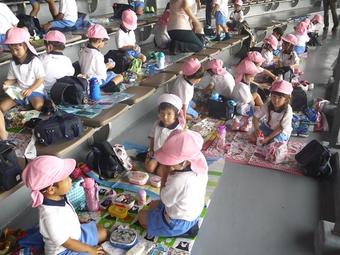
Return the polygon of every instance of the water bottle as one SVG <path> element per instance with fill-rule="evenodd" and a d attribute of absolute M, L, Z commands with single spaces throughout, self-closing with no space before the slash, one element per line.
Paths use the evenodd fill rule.
<path fill-rule="evenodd" d="M 94 212 L 99 210 L 99 195 L 98 190 L 99 192 L 98 186 L 92 178 L 84 178 L 84 181 L 82 185 L 85 191 L 86 200 L 87 208 L 90 212 Z"/>
<path fill-rule="evenodd" d="M 226 129 L 225 125 L 221 125 L 217 127 L 217 139 L 218 137 L 217 144 L 217 149 L 224 151 L 225 145 L 226 133 Z"/>
<path fill-rule="evenodd" d="M 138 205 L 142 206 L 146 204 L 146 195 L 147 195 L 145 190 L 142 189 L 138 191 Z"/>
<path fill-rule="evenodd" d="M 101 96 L 100 87 L 100 85 L 97 78 L 95 77 L 94 77 L 90 79 L 90 99 L 96 101 L 100 100 Z"/>
<path fill-rule="evenodd" d="M 159 69 L 164 69 L 165 67 L 165 54 L 162 52 L 158 52 L 157 57 L 157 65 Z"/>
<path fill-rule="evenodd" d="M 211 100 L 218 101 L 219 99 L 219 93 L 215 91 L 213 91 L 210 97 Z"/>

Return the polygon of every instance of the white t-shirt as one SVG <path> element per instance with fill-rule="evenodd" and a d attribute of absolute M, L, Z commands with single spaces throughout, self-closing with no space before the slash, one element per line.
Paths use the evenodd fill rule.
<path fill-rule="evenodd" d="M 244 15 L 242 10 L 241 10 L 237 12 L 235 10 L 231 13 L 230 18 L 233 18 L 233 20 L 239 22 L 243 22 L 244 20 Z"/>
<path fill-rule="evenodd" d="M 240 84 L 236 84 L 234 88 L 232 93 L 232 97 L 239 103 L 244 104 L 248 104 L 253 102 L 253 98 L 251 93 L 250 86 L 242 82 L 238 83 Z"/>
<path fill-rule="evenodd" d="M 262 65 L 265 67 L 273 64 L 273 52 L 266 49 L 262 49 L 261 54 L 262 56 L 265 60 Z"/>
<path fill-rule="evenodd" d="M 300 60 L 296 52 L 294 51 L 293 51 L 289 54 L 283 53 L 282 50 L 279 56 L 280 56 L 280 60 L 283 66 L 289 66 L 299 64 Z"/>
<path fill-rule="evenodd" d="M 125 47 L 123 46 L 136 45 L 136 40 L 134 31 L 125 32 L 121 29 L 120 28 L 116 34 L 116 44 L 118 49 Z"/>
<path fill-rule="evenodd" d="M 60 0 L 59 7 L 59 13 L 65 14 L 64 15 L 64 20 L 68 20 L 74 22 L 76 22 L 78 18 L 78 8 L 75 0 Z"/>
<path fill-rule="evenodd" d="M 51 54 L 46 54 L 42 56 L 41 55 L 41 60 L 45 69 L 46 76 L 45 77 L 45 92 L 49 93 L 56 80 L 61 78 L 65 76 L 70 76 L 74 75 L 75 70 L 70 59 L 66 56 L 62 54 L 58 54 L 50 53 Z"/>
<path fill-rule="evenodd" d="M 195 220 L 200 214 L 204 206 L 206 188 L 208 179 L 208 174 L 197 174 L 192 171 L 182 172 L 177 172 L 169 175 L 165 184 L 160 193 L 160 198 L 165 207 L 166 214 L 172 219 L 180 219 L 184 220 L 191 221 Z"/>
<path fill-rule="evenodd" d="M 161 148 L 166 140 L 173 131 L 177 129 L 183 129 L 181 125 L 177 123 L 174 123 L 174 126 L 169 128 L 162 126 L 159 120 L 157 120 L 154 125 L 152 131 L 151 131 L 149 136 L 150 138 L 154 138 L 154 145 L 153 150 L 156 151 Z"/>
<path fill-rule="evenodd" d="M 221 95 L 227 98 L 230 98 L 234 89 L 235 85 L 235 81 L 232 75 L 227 71 L 226 71 L 224 75 L 214 75 L 211 77 L 210 84 L 213 85 L 214 85 L 214 89 Z"/>
<path fill-rule="evenodd" d="M 81 73 L 85 75 L 89 78 L 96 77 L 99 81 L 102 80 L 106 80 L 107 74 L 107 70 L 106 65 L 104 61 L 104 56 L 98 49 L 87 47 L 85 47 L 82 51 L 81 49 L 79 60 L 79 64 L 81 68 Z"/>
<path fill-rule="evenodd" d="M 15 26 L 16 26 L 19 21 L 17 18 L 5 3 L 0 3 L 0 34 L 6 34 L 7 30 Z"/>
<path fill-rule="evenodd" d="M 310 39 L 308 35 L 306 34 L 308 33 L 306 33 L 302 35 L 296 34 L 295 35 L 297 39 L 297 45 L 295 46 L 306 46 L 306 44 Z"/>
<path fill-rule="evenodd" d="M 19 64 L 17 65 L 14 60 L 11 61 L 9 67 L 8 76 L 7 74 L 7 79 L 16 79 L 17 85 L 22 89 L 26 89 L 33 85 L 36 80 L 40 79 L 45 77 L 45 73 L 43 65 L 39 58 L 34 56 L 32 60 L 28 63 L 26 64 Z M 38 87 L 38 88 L 33 91 L 35 92 L 44 93 L 44 86 L 43 84 Z"/>
<path fill-rule="evenodd" d="M 228 17 L 228 1 L 226 0 L 216 0 L 215 3 L 215 4 L 219 4 L 218 5 L 217 11 L 219 11 L 226 17 Z"/>
<path fill-rule="evenodd" d="M 41 205 L 39 208 L 39 222 L 40 232 L 43 237 L 45 245 L 44 250 L 46 255 L 55 255 L 67 249 L 61 245 L 64 243 L 70 238 L 77 240 L 79 240 L 81 236 L 81 228 L 79 220 L 77 215 L 71 205 L 65 202 L 65 206 L 47 205 Z"/>
<path fill-rule="evenodd" d="M 279 112 L 272 111 L 270 112 L 271 118 L 269 123 L 267 122 L 269 115 L 268 111 L 268 107 L 270 102 L 267 102 L 255 111 L 255 117 L 259 119 L 263 118 L 265 119 L 265 123 L 270 129 L 274 130 L 280 126 L 283 128 L 282 132 L 288 136 L 290 136 L 290 135 L 292 131 L 292 119 L 293 113 L 292 109 L 290 105 L 288 105 L 287 111 Z"/>
<path fill-rule="evenodd" d="M 173 94 L 177 95 L 182 101 L 184 106 L 185 104 L 187 108 L 188 107 L 191 100 L 192 100 L 194 93 L 194 85 L 192 85 L 185 80 L 183 76 L 183 75 L 180 74 L 176 80 L 173 86 L 172 90 L 172 94 Z"/>

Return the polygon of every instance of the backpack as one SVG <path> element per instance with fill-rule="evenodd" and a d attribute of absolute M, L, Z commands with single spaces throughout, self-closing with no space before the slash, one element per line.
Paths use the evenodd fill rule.
<path fill-rule="evenodd" d="M 115 3 L 112 5 L 114 16 L 113 14 L 113 18 L 121 19 L 122 13 L 124 11 L 129 9 L 131 10 L 133 9 L 131 5 L 127 4 Z"/>
<path fill-rule="evenodd" d="M 34 134 L 37 140 L 40 144 L 47 145 L 55 144 L 71 140 L 80 136 L 84 132 L 84 127 L 79 117 L 71 114 L 65 114 L 61 115 L 56 115 L 52 116 L 48 119 L 39 121 L 36 125 L 34 129 Z"/>
<path fill-rule="evenodd" d="M 328 148 L 327 148 L 321 144 L 316 140 L 313 140 L 305 146 L 299 153 L 294 156 L 296 160 L 300 165 L 305 175 L 315 177 L 326 177 L 332 175 L 332 167 L 330 161 L 332 155 Z"/>
<path fill-rule="evenodd" d="M 241 35 L 248 35 L 249 37 L 243 41 L 242 46 L 238 53 L 236 53 L 236 56 L 242 59 L 243 59 L 250 50 L 250 48 L 254 46 L 255 42 L 255 37 L 249 25 L 245 20 L 244 22 L 240 23 L 238 29 L 238 34 Z"/>
<path fill-rule="evenodd" d="M 126 169 L 112 147 L 111 144 L 105 141 L 98 143 L 94 143 L 91 147 L 90 152 L 88 153 L 86 161 L 90 168 L 97 172 L 101 178 L 103 177 L 108 179 L 112 178 L 116 178 L 126 173 L 128 169 Z"/>
<path fill-rule="evenodd" d="M 105 61 L 105 63 L 107 63 L 109 58 L 110 58 L 116 62 L 116 64 L 114 68 L 111 70 L 114 71 L 116 73 L 121 73 L 127 71 L 128 67 L 129 69 L 130 61 L 127 55 L 126 51 L 120 50 L 111 50 L 107 52 L 104 57 Z"/>
<path fill-rule="evenodd" d="M 15 185 L 21 181 L 21 171 L 15 151 L 15 145 L 7 141 L 0 141 L 0 190 L 8 190 L 15 186 Z"/>
<path fill-rule="evenodd" d="M 291 106 L 294 112 L 295 111 L 305 111 L 305 110 L 307 107 L 307 95 L 305 91 L 300 87 L 294 87 L 293 90 L 291 97 Z"/>
<path fill-rule="evenodd" d="M 224 119 L 228 120 L 233 118 L 235 113 L 236 108 L 235 105 L 231 104 L 231 100 L 229 100 L 223 96 L 219 96 L 218 100 L 208 99 L 208 116 L 213 118 L 220 119 Z"/>
<path fill-rule="evenodd" d="M 40 23 L 38 19 L 29 15 L 22 14 L 18 14 L 17 17 L 19 21 L 17 25 L 17 27 L 21 27 L 19 28 L 25 27 L 27 28 L 31 36 L 36 36 L 36 35 L 40 37 L 44 34 L 44 32 L 40 25 Z"/>
<path fill-rule="evenodd" d="M 50 92 L 51 98 L 55 104 L 59 105 L 60 104 L 64 105 L 66 104 L 77 105 L 82 104 L 87 102 L 87 96 L 88 82 L 86 79 L 72 76 L 65 76 L 65 77 L 58 79 L 52 87 Z"/>

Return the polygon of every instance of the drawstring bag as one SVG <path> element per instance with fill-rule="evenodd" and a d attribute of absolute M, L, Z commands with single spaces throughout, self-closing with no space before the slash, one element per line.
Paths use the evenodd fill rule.
<path fill-rule="evenodd" d="M 131 158 L 128 155 L 123 145 L 119 144 L 115 144 L 114 146 L 113 144 L 113 150 L 120 161 L 123 165 L 125 169 L 131 171 L 133 167 Z"/>

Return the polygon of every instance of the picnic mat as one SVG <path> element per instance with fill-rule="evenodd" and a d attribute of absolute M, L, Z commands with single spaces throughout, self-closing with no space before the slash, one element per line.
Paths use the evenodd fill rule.
<path fill-rule="evenodd" d="M 120 219 L 110 216 L 106 210 L 99 212 L 101 213 L 94 214 L 88 213 L 88 215 L 80 214 L 80 217 L 91 218 L 95 220 L 104 227 L 109 230 L 113 228 L 113 226 L 120 225 L 124 225 L 137 231 L 139 241 L 151 244 L 157 247 L 157 250 L 163 251 L 165 253 L 153 253 L 156 254 L 166 254 L 170 255 L 189 254 L 192 248 L 196 238 L 186 238 L 174 237 L 170 238 L 156 237 L 148 237 L 145 230 L 138 224 L 137 219 L 138 211 L 142 208 L 135 204 L 129 211 L 127 217 L 123 219 Z M 95 178 L 101 185 L 108 187 L 113 187 L 117 193 L 124 192 L 135 196 L 139 189 L 144 189 L 147 193 L 147 201 L 158 199 L 159 189 L 149 185 L 141 186 L 131 184 L 126 181 L 126 177 L 119 180 L 115 180 L 101 181 L 95 173 L 91 172 L 90 176 Z M 209 205 L 211 196 L 217 186 L 219 179 L 222 175 L 224 169 L 225 161 L 223 158 L 218 160 L 208 160 L 209 167 L 208 178 L 209 176 L 206 195 L 206 204 L 200 216 L 199 223 L 200 227 L 206 215 L 207 209 Z M 104 249 L 110 254 L 116 255 L 125 254 L 126 251 L 117 248 L 113 248 L 107 241 L 103 245 Z M 134 154 L 139 152 L 146 148 L 144 146 L 130 144 L 124 144 L 127 149 L 128 154 L 132 152 Z M 143 162 L 134 162 L 134 169 L 143 171 Z"/>
<path fill-rule="evenodd" d="M 27 147 L 30 142 L 32 137 L 32 133 L 28 132 L 19 132 L 17 133 L 13 132 L 9 132 L 7 141 L 8 140 L 15 144 L 16 148 L 15 150 L 17 157 L 24 158 L 25 152 Z"/>

